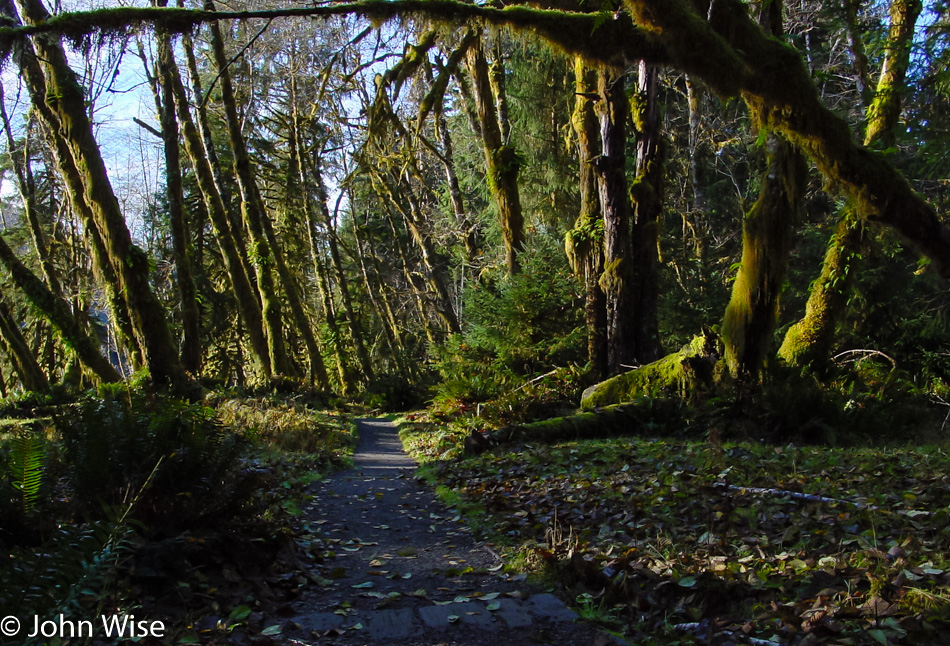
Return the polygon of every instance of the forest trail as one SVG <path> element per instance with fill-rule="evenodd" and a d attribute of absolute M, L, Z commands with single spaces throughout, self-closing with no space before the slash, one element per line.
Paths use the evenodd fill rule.
<path fill-rule="evenodd" d="M 437 500 L 430 488 L 414 479 L 415 462 L 404 453 L 394 425 L 383 419 L 359 419 L 360 440 L 352 468 L 314 484 L 315 499 L 307 514 L 315 539 L 310 551 L 322 562 L 316 569 L 325 579 L 322 586 L 312 586 L 293 607 L 297 613 L 282 632 L 291 644 L 459 645 L 472 646 L 507 644 L 556 644 L 589 645 L 614 643 L 612 638 L 583 622 L 556 597 L 527 584 L 522 576 L 502 574 L 501 561 L 491 549 L 475 540 L 462 520 Z"/>

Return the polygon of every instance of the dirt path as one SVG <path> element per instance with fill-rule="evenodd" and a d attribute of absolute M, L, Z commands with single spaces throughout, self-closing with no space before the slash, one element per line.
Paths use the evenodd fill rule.
<path fill-rule="evenodd" d="M 353 468 L 314 484 L 315 501 L 308 513 L 314 538 L 309 549 L 319 564 L 314 570 L 323 578 L 321 585 L 311 585 L 294 606 L 295 614 L 281 632 L 289 644 L 459 645 L 556 644 L 587 645 L 613 643 L 589 624 L 584 623 L 555 596 L 527 585 L 523 576 L 502 575 L 500 559 L 486 546 L 475 541 L 462 521 L 436 499 L 430 489 L 413 478 L 416 465 L 403 451 L 393 424 L 381 419 L 359 419 L 360 441 Z"/>

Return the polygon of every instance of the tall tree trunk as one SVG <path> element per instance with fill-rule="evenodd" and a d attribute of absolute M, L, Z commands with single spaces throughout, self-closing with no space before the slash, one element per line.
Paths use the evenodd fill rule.
<path fill-rule="evenodd" d="M 110 326 L 114 328 L 117 353 L 126 352 L 134 369 L 140 368 L 145 362 L 144 350 L 137 337 L 127 303 L 122 293 L 118 276 L 108 257 L 108 251 L 95 222 L 91 207 L 83 197 L 85 190 L 81 176 L 65 138 L 52 127 L 59 121 L 44 100 L 35 100 L 33 104 L 39 118 L 38 123 L 49 143 L 48 149 L 52 158 L 51 165 L 56 166 L 66 187 L 66 204 L 79 216 L 85 235 L 85 242 L 93 262 L 93 268 L 105 292 L 110 314 Z M 31 93 L 41 97 L 46 94 L 46 83 L 35 57 L 28 53 L 24 53 L 18 57 L 18 65 Z M 77 312 L 86 310 L 77 304 L 73 309 Z"/>
<path fill-rule="evenodd" d="M 228 184 L 225 179 L 221 164 L 218 159 L 208 115 L 207 101 L 208 97 L 204 95 L 193 41 L 190 35 L 186 33 L 181 36 L 182 49 L 184 53 L 195 106 L 195 115 L 194 124 L 200 134 L 205 156 L 212 170 L 215 183 L 227 215 L 230 219 L 231 229 L 236 232 L 242 230 L 243 226 L 233 207 Z M 248 256 L 244 236 L 236 236 L 235 242 L 246 273 L 254 283 L 256 279 Z M 179 0 L 180 6 L 183 0 Z"/>
<path fill-rule="evenodd" d="M 453 214 L 460 229 L 460 234 L 466 250 L 466 265 L 473 265 L 478 254 L 475 226 L 467 214 L 455 164 L 454 149 L 444 110 L 444 97 L 450 76 L 457 73 L 461 61 L 467 51 L 478 38 L 477 32 L 469 31 L 458 48 L 450 54 L 446 63 L 440 72 L 438 79 L 433 79 L 430 65 L 426 67 L 427 79 L 431 82 L 433 87 L 421 103 L 418 128 L 421 129 L 422 121 L 429 110 L 434 112 L 434 131 L 441 147 L 439 158 L 445 172 Z"/>
<path fill-rule="evenodd" d="M 294 318 L 303 337 L 308 354 L 309 363 L 308 378 L 311 384 L 315 383 L 321 388 L 330 389 L 329 378 L 312 324 L 304 311 L 303 304 L 282 254 L 277 254 L 281 259 L 281 277 L 289 294 L 292 294 L 291 307 Z M 287 190 L 288 212 L 299 214 L 303 203 L 310 199 L 310 195 L 304 188 L 301 171 L 303 163 L 301 152 L 302 139 L 300 134 L 296 87 L 296 81 L 293 76 L 290 81 L 291 93 L 290 97 L 291 105 L 288 137 L 289 145 L 289 167 L 287 175 Z M 271 237 L 275 237 L 272 228 L 268 227 Z M 299 215 L 294 218 L 299 221 Z"/>
<path fill-rule="evenodd" d="M 665 164 L 658 101 L 658 67 L 642 61 L 639 67 L 637 113 L 634 120 L 638 131 L 636 167 L 636 179 L 631 188 L 631 200 L 634 211 L 632 242 L 636 294 L 634 340 L 637 360 L 641 363 L 649 363 L 663 356 L 659 335 L 658 311 L 659 289 L 659 232 L 662 213 Z"/>
<path fill-rule="evenodd" d="M 595 164 L 600 154 L 599 120 L 595 110 L 595 99 L 597 95 L 597 73 L 589 67 L 582 57 L 575 57 L 575 103 L 572 120 L 577 147 L 579 169 L 580 211 L 573 228 L 565 235 L 565 248 L 573 270 L 583 281 L 585 288 L 585 319 L 587 334 L 588 359 L 591 375 L 598 380 L 607 378 L 607 313 L 605 296 L 600 287 L 599 279 L 603 269 L 603 221 L 601 213 Z"/>
<path fill-rule="evenodd" d="M 469 48 L 466 56 L 468 69 L 473 81 L 476 112 L 486 163 L 488 185 L 496 206 L 505 249 L 508 272 L 511 276 L 520 272 L 519 254 L 524 250 L 524 223 L 518 185 L 520 162 L 516 149 L 504 139 L 497 109 L 498 100 L 505 106 L 505 97 L 497 97 L 493 91 L 490 71 L 481 42 L 477 41 Z"/>
<path fill-rule="evenodd" d="M 175 275 L 179 293 L 182 324 L 181 358 L 184 368 L 195 376 L 201 373 L 201 358 L 200 313 L 189 251 L 190 241 L 189 229 L 184 210 L 184 200 L 179 142 L 179 127 L 175 109 L 173 69 L 176 65 L 173 55 L 170 34 L 160 30 L 156 35 L 158 46 L 157 68 L 160 93 L 159 98 L 164 153 L 166 188 L 173 252 L 176 269 Z M 167 6 L 167 0 L 158 0 L 157 6 Z"/>
<path fill-rule="evenodd" d="M 888 149 L 896 145 L 896 126 L 900 118 L 901 100 L 913 42 L 916 22 L 922 10 L 922 0 L 891 0 L 890 9 L 890 23 L 884 59 L 874 96 L 867 110 L 867 124 L 864 142 L 865 146 Z"/>
<path fill-rule="evenodd" d="M 49 383 L 47 378 L 25 338 L 24 338 L 16 321 L 5 302 L 0 298 L 0 335 L 5 341 L 6 349 L 25 390 L 36 392 L 49 392 Z"/>
<path fill-rule="evenodd" d="M 276 259 L 274 250 L 269 243 L 264 221 L 267 217 L 255 178 L 254 171 L 247 149 L 238 114 L 237 106 L 220 28 L 217 22 L 211 22 L 209 26 L 213 57 L 221 91 L 221 100 L 225 115 L 229 142 L 233 158 L 233 167 L 238 185 L 242 217 L 250 235 L 253 247 L 252 259 L 256 270 L 272 369 L 279 375 L 294 376 L 296 371 L 287 352 L 282 324 L 282 308 L 272 270 Z M 205 0 L 205 10 L 215 11 L 213 0 Z"/>
<path fill-rule="evenodd" d="M 8 149 L 29 226 L 31 236 L 46 283 L 21 263 L 2 237 L 0 237 L 0 259 L 7 268 L 14 282 L 34 305 L 59 331 L 67 345 L 85 366 L 103 382 L 121 381 L 122 376 L 99 351 L 98 344 L 89 334 L 85 310 L 81 308 L 72 308 L 65 298 L 52 260 L 36 203 L 36 187 L 30 164 L 29 139 L 25 141 L 21 158 L 16 150 L 8 116 L 6 112 L 3 91 L 0 84 L 0 118 L 7 137 Z"/>
<path fill-rule="evenodd" d="M 821 274 L 811 287 L 804 317 L 789 328 L 779 350 L 779 356 L 791 365 L 816 365 L 829 359 L 838 320 L 848 301 L 852 281 L 856 273 L 865 226 L 853 201 L 849 200 L 842 213 L 825 255 Z M 890 7 L 890 29 L 880 76 L 873 98 L 863 91 L 863 98 L 870 101 L 866 106 L 868 120 L 864 142 L 865 146 L 887 148 L 895 146 L 897 128 L 916 21 L 922 9 L 921 0 L 892 0 Z M 859 81 L 863 84 L 867 79 L 866 59 L 856 28 L 851 26 L 851 48 Z M 846 0 L 847 6 L 853 11 L 854 0 Z"/>
<path fill-rule="evenodd" d="M 330 342 L 333 348 L 336 359 L 338 377 L 340 385 L 340 391 L 344 396 L 353 392 L 356 386 L 356 381 L 347 354 L 345 339 L 345 335 L 338 325 L 336 311 L 333 304 L 330 284 L 328 279 L 329 271 L 324 263 L 323 250 L 318 243 L 316 237 L 316 231 L 317 223 L 311 219 L 308 223 L 308 233 L 310 241 L 311 253 L 321 306 L 330 335 Z"/>
<path fill-rule="evenodd" d="M 727 363 L 732 374 L 743 380 L 757 380 L 760 376 L 770 349 L 778 313 L 779 299 L 787 270 L 787 262 L 793 226 L 799 217 L 807 179 L 808 170 L 803 154 L 777 133 L 769 133 L 766 145 L 766 166 L 758 199 L 743 221 L 743 241 L 741 263 L 724 317 L 722 332 Z M 782 35 L 781 17 L 782 5 L 778 0 L 763 3 L 760 22 L 767 33 L 777 36 Z M 762 115 L 753 104 L 752 117 L 761 129 L 763 120 Z"/>
<path fill-rule="evenodd" d="M 247 330 L 252 352 L 260 364 L 264 377 L 270 379 L 273 374 L 269 348 L 264 328 L 264 320 L 259 300 L 240 254 L 236 240 L 242 234 L 233 230 L 218 184 L 215 180 L 214 171 L 189 110 L 186 94 L 177 65 L 173 65 L 170 70 L 170 79 L 175 100 L 175 106 L 183 136 L 184 145 L 206 210 L 210 219 L 238 307 L 239 314 Z"/>
<path fill-rule="evenodd" d="M 361 235 L 361 226 L 354 220 L 353 231 L 356 247 L 356 254 L 367 295 L 377 313 L 390 355 L 399 373 L 407 376 L 413 374 L 405 360 L 405 353 L 400 333 L 387 296 L 385 285 L 377 273 L 371 278 L 367 266 L 366 258 L 374 255 L 371 248 L 364 248 L 364 241 Z"/>
<path fill-rule="evenodd" d="M 635 297 L 631 237 L 630 208 L 626 177 L 626 124 L 629 113 L 629 103 L 625 92 L 626 76 L 603 69 L 598 71 L 598 95 L 597 110 L 600 123 L 601 154 L 595 165 L 604 229 L 604 269 L 599 281 L 605 296 L 607 311 L 608 374 L 616 374 L 637 364 L 636 346 Z"/>
<path fill-rule="evenodd" d="M 323 249 L 317 236 L 319 225 L 311 196 L 307 195 L 304 202 L 309 249 L 324 318 L 330 333 L 330 340 L 336 359 L 338 377 L 342 394 L 346 395 L 354 390 L 355 384 L 346 351 L 343 334 L 338 325 L 332 301 L 327 269 L 323 261 Z M 310 178 L 307 172 L 306 156 L 301 154 L 300 159 L 301 163 L 299 169 L 302 186 L 307 186 Z M 323 194 L 321 190 L 316 199 L 323 199 Z M 304 151 L 298 140 L 298 151 Z"/>
<path fill-rule="evenodd" d="M 108 255 L 108 260 L 116 274 L 121 292 L 126 301 L 138 342 L 145 352 L 146 363 L 153 381 L 159 387 L 167 386 L 178 392 L 189 393 L 194 389 L 182 365 L 165 317 L 165 312 L 149 285 L 149 263 L 146 254 L 132 243 L 124 218 L 113 190 L 85 108 L 84 93 L 68 63 L 59 39 L 48 35 L 39 35 L 31 40 L 46 83 L 39 87 L 40 78 L 30 82 L 34 103 L 43 103 L 48 110 L 39 113 L 54 116 L 55 120 L 47 124 L 66 144 L 82 180 L 83 192 L 72 196 L 72 202 L 87 201 Z M 14 0 L 24 24 L 38 24 L 49 18 L 49 13 L 39 0 Z"/>

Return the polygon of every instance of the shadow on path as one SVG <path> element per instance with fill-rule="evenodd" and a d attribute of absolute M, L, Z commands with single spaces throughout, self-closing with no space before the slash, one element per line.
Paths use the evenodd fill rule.
<path fill-rule="evenodd" d="M 281 632 L 288 644 L 454 645 L 495 646 L 526 644 L 611 644 L 611 639 L 582 621 L 556 597 L 527 585 L 523 576 L 503 575 L 500 560 L 487 546 L 476 541 L 462 520 L 438 501 L 429 488 L 412 477 L 417 465 L 404 452 L 393 424 L 383 419 L 358 419 L 360 439 L 352 468 L 313 485 L 314 501 L 307 513 L 313 536 L 309 551 L 315 559 L 318 585 L 311 585 L 294 606 L 296 614 Z"/>

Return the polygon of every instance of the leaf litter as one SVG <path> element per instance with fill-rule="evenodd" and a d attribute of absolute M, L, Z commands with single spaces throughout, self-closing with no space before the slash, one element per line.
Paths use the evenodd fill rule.
<path fill-rule="evenodd" d="M 482 510 L 493 531 L 516 544 L 527 563 L 556 576 L 580 599 L 582 594 L 623 621 L 629 639 L 678 644 L 680 639 L 793 644 L 938 644 L 950 628 L 950 474 L 947 453 L 941 449 L 849 449 L 741 444 L 718 450 L 700 442 L 623 438 L 548 446 L 524 446 L 516 452 L 487 454 L 458 463 L 436 463 L 436 478 L 460 497 L 460 508 Z"/>

